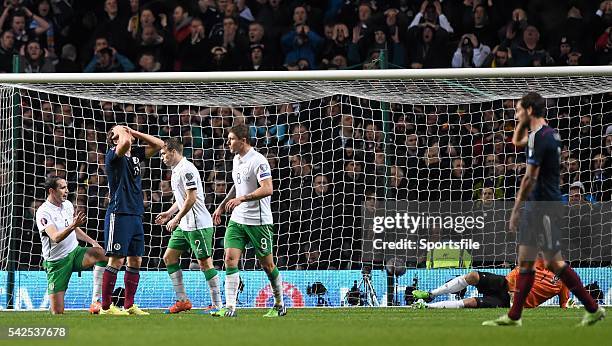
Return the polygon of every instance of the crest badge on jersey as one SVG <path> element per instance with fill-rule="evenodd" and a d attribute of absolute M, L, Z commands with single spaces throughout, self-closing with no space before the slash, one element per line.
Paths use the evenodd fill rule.
<path fill-rule="evenodd" d="M 114 250 L 119 251 L 121 248 L 121 244 L 117 243 L 116 242 L 113 246 Z"/>
<path fill-rule="evenodd" d="M 265 164 L 260 164 L 259 168 L 261 172 L 265 172 L 267 169 L 267 165 Z"/>
<path fill-rule="evenodd" d="M 185 174 L 186 181 L 187 180 L 189 181 L 192 180 L 194 176 L 193 175 L 193 174 L 189 172 Z"/>

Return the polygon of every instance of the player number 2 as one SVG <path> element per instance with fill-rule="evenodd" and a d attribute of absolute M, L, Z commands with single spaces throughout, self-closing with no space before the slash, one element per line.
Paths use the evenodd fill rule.
<path fill-rule="evenodd" d="M 200 254 L 201 250 L 200 252 L 200 240 L 195 240 L 194 242 L 196 246 L 196 253 L 199 254 Z"/>

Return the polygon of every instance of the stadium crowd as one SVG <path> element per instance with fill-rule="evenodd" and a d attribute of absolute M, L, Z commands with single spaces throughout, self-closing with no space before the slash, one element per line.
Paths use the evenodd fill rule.
<path fill-rule="evenodd" d="M 342 96 L 268 107 L 230 108 L 211 108 L 122 104 L 61 97 L 25 90 L 22 99 L 23 127 L 18 165 L 18 205 L 23 202 L 25 215 L 17 219 L 25 265 L 38 265 L 37 250 L 27 250 L 28 244 L 40 244 L 32 220 L 33 211 L 44 197 L 43 183 L 46 176 L 56 173 L 67 178 L 75 207 L 89 215 L 87 229 L 95 239 L 101 239 L 108 191 L 104 168 L 107 131 L 115 124 L 127 124 L 140 131 L 164 138 L 180 136 L 186 148 L 185 154 L 202 171 L 208 209 L 214 210 L 231 186 L 232 156 L 224 142 L 229 128 L 238 123 L 249 124 L 252 144 L 269 159 L 274 180 L 273 211 L 277 229 L 276 250 L 280 267 L 294 269 L 351 268 L 360 267 L 362 252 L 361 207 L 375 201 L 409 200 L 416 201 L 479 201 L 485 204 L 494 201 L 514 200 L 525 166 L 524 148 L 513 148 L 510 140 L 514 125 L 513 100 L 449 106 L 427 106 L 392 104 L 387 114 L 379 102 Z M 598 265 L 612 261 L 612 233 L 609 229 L 609 207 L 612 200 L 612 126 L 606 118 L 612 110 L 610 94 L 593 95 L 549 100 L 548 117 L 563 139 L 561 186 L 569 209 L 564 235 L 566 258 L 581 265 Z M 170 174 L 157 157 L 143 167 L 145 198 L 146 267 L 163 267 L 159 260 L 169 234 L 152 223 L 153 217 L 173 204 Z M 472 253 L 474 265 L 507 265 L 515 260 L 515 239 L 502 224 L 493 231 L 470 235 L 473 239 L 489 246 L 484 253 Z M 221 265 L 223 229 L 217 229 L 216 259 Z M 423 265 L 425 253 L 414 254 L 410 265 Z M 453 234 L 423 234 L 440 241 Z M 244 266 L 251 269 L 255 264 L 249 260 Z"/>
<path fill-rule="evenodd" d="M 488 67 L 524 66 L 605 65 L 612 63 L 612 1 L 561 0 L 445 0 L 330 1 L 314 0 L 185 0 L 181 1 L 113 0 L 82 1 L 68 0 L 5 0 L 0 11 L 0 72 L 13 72 L 12 55 L 20 54 L 19 72 L 75 72 L 285 70 L 376 68 L 381 50 L 385 50 L 389 68 Z"/>
<path fill-rule="evenodd" d="M 96 102 L 30 92 L 22 97 L 23 122 L 18 167 L 16 203 L 23 206 L 23 217 L 16 220 L 22 246 L 20 264 L 29 267 L 39 265 L 39 241 L 32 222 L 35 209 L 44 195 L 41 183 L 49 173 L 67 176 L 74 204 L 89 215 L 88 230 L 100 241 L 108 190 L 103 169 L 106 133 L 113 124 L 129 124 L 140 131 L 161 137 L 180 136 L 187 149 L 186 154 L 202 171 L 209 208 L 218 205 L 230 185 L 231 157 L 223 143 L 229 126 L 242 122 L 250 126 L 253 144 L 269 158 L 275 182 L 274 210 L 277 227 L 276 251 L 281 269 L 360 268 L 361 254 L 360 205 L 376 200 L 467 201 L 512 200 L 525 167 L 524 153 L 511 145 L 514 101 L 429 107 L 392 103 L 387 122 L 379 102 L 342 96 L 268 107 L 234 108 L 177 107 Z M 20 72 L 92 72 L 272 70 L 378 68 L 382 48 L 390 68 L 481 67 L 610 64 L 612 60 L 612 1 L 571 1 L 469 0 L 321 1 L 255 0 L 129 1 L 5 0 L 0 13 L 0 72 L 12 72 L 12 54 L 20 54 Z M 612 155 L 611 96 L 601 94 L 549 100 L 549 118 L 563 139 L 562 189 L 575 216 L 568 219 L 566 257 L 590 266 L 612 261 L 612 232 L 601 223 L 584 216 L 612 199 Z M 150 220 L 173 201 L 168 172 L 156 158 L 144 169 L 148 268 L 159 268 L 161 253 L 169 236 L 153 226 Z M 498 265 L 514 261 L 514 239 L 504 231 L 489 233 L 483 243 L 502 245 L 490 257 L 474 255 L 475 264 Z M 216 258 L 221 264 L 222 237 L 218 236 Z M 423 254 L 417 254 L 414 265 L 423 264 Z"/>

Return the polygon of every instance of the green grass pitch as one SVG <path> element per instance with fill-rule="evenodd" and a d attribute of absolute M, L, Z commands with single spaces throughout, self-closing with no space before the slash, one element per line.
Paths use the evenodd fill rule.
<path fill-rule="evenodd" d="M 149 316 L 93 316 L 81 311 L 68 311 L 64 316 L 53 316 L 45 312 L 0 312 L 0 326 L 65 326 L 70 329 L 67 339 L 53 340 L 0 339 L 0 345 L 73 345 L 86 346 L 103 345 L 107 346 L 120 345 L 134 346 L 141 345 L 252 345 L 310 345 L 450 345 L 454 346 L 493 345 L 533 346 L 540 345 L 611 345 L 612 335 L 612 323 L 609 319 L 588 328 L 574 328 L 584 312 L 580 309 L 564 310 L 557 308 L 543 308 L 526 311 L 523 316 L 523 328 L 500 328 L 479 326 L 483 320 L 495 318 L 507 311 L 506 309 L 468 310 L 415 310 L 403 308 L 356 308 L 352 309 L 290 309 L 287 317 L 275 319 L 265 319 L 260 316 L 266 311 L 259 309 L 239 309 L 240 316 L 234 319 L 215 318 L 193 311 L 176 315 L 168 315 L 154 309 Z"/>

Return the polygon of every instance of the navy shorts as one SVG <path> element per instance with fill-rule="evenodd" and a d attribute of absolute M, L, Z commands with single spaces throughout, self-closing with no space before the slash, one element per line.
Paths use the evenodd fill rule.
<path fill-rule="evenodd" d="M 560 241 L 561 237 L 561 233 L 560 224 L 564 207 L 558 203 L 554 202 L 539 202 L 523 210 L 519 225 L 518 244 L 525 245 L 540 249 L 547 252 L 555 253 L 559 251 L 561 245 Z"/>
<path fill-rule="evenodd" d="M 144 233 L 142 217 L 138 215 L 132 215 L 111 213 L 107 213 L 105 219 L 104 231 L 106 256 L 122 257 L 131 256 L 143 256 L 144 252 Z"/>

